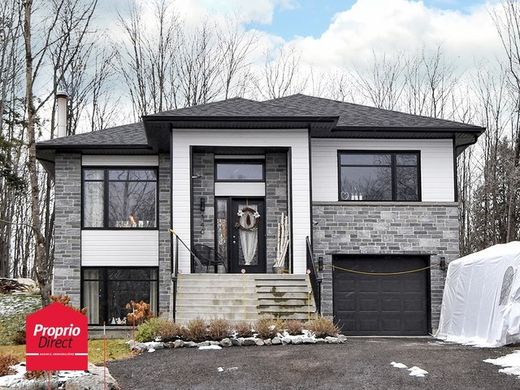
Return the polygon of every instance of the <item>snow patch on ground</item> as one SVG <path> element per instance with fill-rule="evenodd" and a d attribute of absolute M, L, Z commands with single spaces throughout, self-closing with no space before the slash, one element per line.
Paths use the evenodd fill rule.
<path fill-rule="evenodd" d="M 41 300 L 40 296 L 19 294 L 0 294 L 0 317 L 9 317 L 18 314 L 23 314 L 29 312 L 35 311 L 41 307 Z"/>
<path fill-rule="evenodd" d="M 409 371 L 409 375 L 411 376 L 418 377 L 424 377 L 424 376 L 429 373 L 427 371 L 420 368 L 421 367 L 414 366 L 410 368 L 406 365 L 402 363 L 393 361 L 389 364 L 396 368 L 401 369 L 406 369 Z"/>
<path fill-rule="evenodd" d="M 484 360 L 484 362 L 493 364 L 498 366 L 502 366 L 504 368 L 499 369 L 499 372 L 520 377 L 520 350 L 517 350 L 512 353 L 495 359 L 488 359 Z"/>
<path fill-rule="evenodd" d="M 416 366 L 414 366 L 411 368 L 407 370 L 410 371 L 410 376 L 420 377 L 424 377 L 428 372 Z"/>
<path fill-rule="evenodd" d="M 15 374 L 0 377 L 0 388 L 5 388 L 13 386 L 28 386 L 35 381 L 25 379 L 25 375 L 26 371 L 25 363 L 20 363 L 11 367 L 15 370 Z M 91 374 L 85 371 L 59 371 L 52 376 L 57 379 L 61 382 L 64 382 L 70 379 L 77 377 L 86 376 Z M 46 383 L 46 380 L 41 380 Z"/>
<path fill-rule="evenodd" d="M 201 350 L 219 350 L 223 348 L 217 345 L 208 345 L 206 346 L 199 346 L 198 349 Z"/>

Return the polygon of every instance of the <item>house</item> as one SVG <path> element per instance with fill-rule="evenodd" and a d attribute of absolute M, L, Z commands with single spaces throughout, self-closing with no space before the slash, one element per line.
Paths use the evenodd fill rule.
<path fill-rule="evenodd" d="M 261 102 L 238 98 L 144 116 L 142 122 L 37 143 L 37 157 L 54 179 L 56 200 L 54 294 L 68 294 L 75 304 L 88 307 L 90 325 L 125 324 L 126 305 L 131 299 L 148 301 L 155 312 L 183 321 L 201 316 L 252 320 L 266 313 L 287 318 L 307 318 L 311 311 L 334 317 L 348 335 L 424 335 L 437 328 L 447 262 L 459 256 L 456 157 L 483 133 L 482 127 L 298 94 Z M 289 246 L 285 258 L 286 274 L 273 273 L 273 262 L 277 255 L 278 227 L 282 214 L 288 215 Z"/>

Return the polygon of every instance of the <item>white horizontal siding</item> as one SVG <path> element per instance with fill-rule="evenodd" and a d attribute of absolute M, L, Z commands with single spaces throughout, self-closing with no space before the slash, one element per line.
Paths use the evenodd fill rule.
<path fill-rule="evenodd" d="M 288 130 L 223 130 L 212 129 L 196 130 L 173 129 L 172 134 L 172 189 L 173 199 L 172 210 L 173 226 L 177 233 L 189 246 L 190 242 L 190 146 L 255 147 L 286 147 L 290 149 L 291 163 L 292 170 L 290 174 L 292 190 L 293 256 L 293 273 L 304 274 L 306 270 L 306 248 L 305 237 L 310 235 L 310 204 L 309 161 L 308 133 L 307 129 Z M 179 270 L 184 273 L 190 273 L 190 254 L 180 245 L 179 254 Z"/>
<path fill-rule="evenodd" d="M 118 166 L 158 166 L 158 156 L 154 155 L 82 155 L 82 165 L 87 166 L 111 166 L 109 165 Z"/>
<path fill-rule="evenodd" d="M 265 183 L 234 183 L 216 182 L 215 185 L 215 196 L 257 196 L 261 197 L 265 196 Z"/>
<path fill-rule="evenodd" d="M 421 183 L 422 201 L 454 201 L 454 184 L 453 145 L 451 139 L 311 139 L 312 169 L 312 181 L 313 201 L 338 201 L 338 160 L 337 154 L 338 150 L 419 150 L 421 155 Z"/>
<path fill-rule="evenodd" d="M 129 231 L 119 230 L 83 230 L 81 236 L 81 262 L 82 266 L 158 266 L 158 230 L 143 230 L 133 229 Z"/>

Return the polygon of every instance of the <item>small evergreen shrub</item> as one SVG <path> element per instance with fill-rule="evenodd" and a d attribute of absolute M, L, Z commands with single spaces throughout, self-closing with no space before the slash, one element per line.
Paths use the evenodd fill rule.
<path fill-rule="evenodd" d="M 340 329 L 333 323 L 333 321 L 324 317 L 318 317 L 305 323 L 304 328 L 314 333 L 316 337 L 320 338 L 328 336 L 335 337 L 340 333 Z"/>
<path fill-rule="evenodd" d="M 229 336 L 231 332 L 231 327 L 229 321 L 222 319 L 214 319 L 209 322 L 208 331 L 208 336 L 213 340 L 220 340 Z"/>
<path fill-rule="evenodd" d="M 137 330 L 135 334 L 135 340 L 139 342 L 146 342 L 153 341 L 159 335 L 160 323 L 157 318 L 152 318 L 138 325 Z"/>

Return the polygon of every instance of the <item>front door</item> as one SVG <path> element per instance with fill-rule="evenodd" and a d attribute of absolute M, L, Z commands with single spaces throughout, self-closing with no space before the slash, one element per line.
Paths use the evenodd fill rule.
<path fill-rule="evenodd" d="M 265 238 L 265 200 L 262 198 L 236 198 L 217 198 L 216 201 L 216 246 L 219 254 L 225 261 L 227 258 L 228 272 L 235 273 L 240 273 L 243 269 L 247 273 L 266 273 Z"/>

